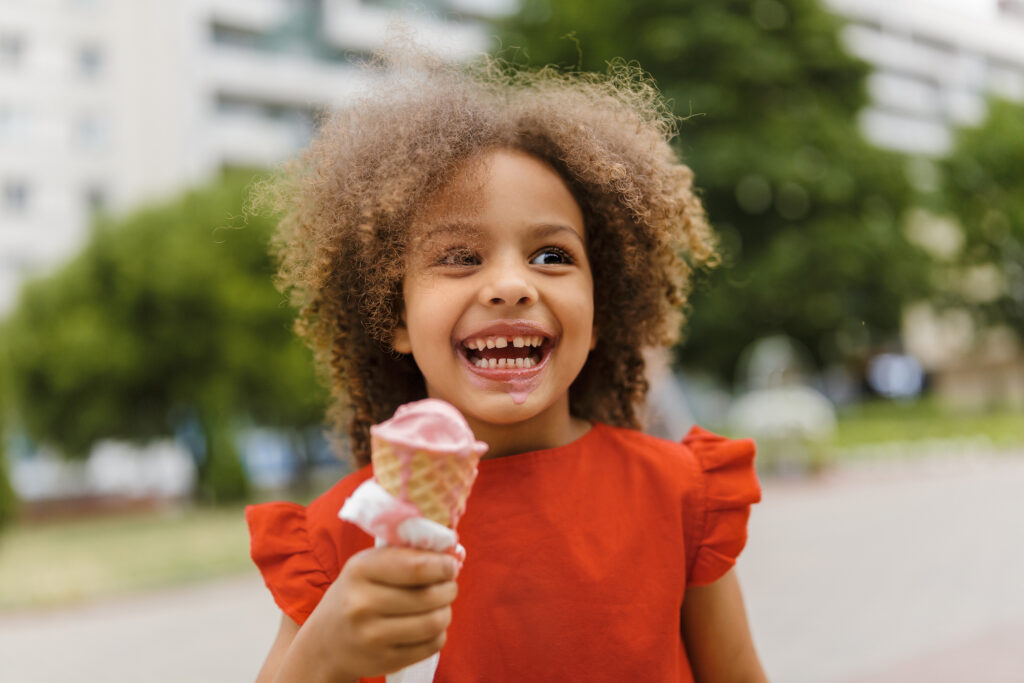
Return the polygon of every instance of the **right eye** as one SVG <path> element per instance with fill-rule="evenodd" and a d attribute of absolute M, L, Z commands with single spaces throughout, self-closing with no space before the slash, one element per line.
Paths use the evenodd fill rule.
<path fill-rule="evenodd" d="M 448 266 L 465 267 L 479 265 L 480 261 L 479 257 L 475 251 L 464 247 L 457 247 L 446 251 L 438 258 L 437 265 Z"/>

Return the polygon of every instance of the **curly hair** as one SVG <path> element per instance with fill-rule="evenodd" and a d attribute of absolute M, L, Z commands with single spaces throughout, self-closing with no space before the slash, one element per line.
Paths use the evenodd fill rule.
<path fill-rule="evenodd" d="M 678 339 L 692 268 L 716 261 L 713 236 L 694 188 L 692 170 L 680 162 L 669 143 L 676 132 L 676 120 L 655 87 L 637 66 L 614 62 L 606 75 L 561 71 L 552 67 L 530 72 L 489 57 L 469 65 L 454 65 L 410 48 L 379 56 L 368 67 L 373 91 L 325 118 L 310 146 L 260 189 L 282 217 L 273 245 L 279 260 L 278 284 L 299 309 L 296 329 L 314 351 L 328 378 L 333 399 L 328 421 L 340 433 L 347 421 L 351 453 L 358 466 L 369 462 L 369 427 L 389 417 L 400 404 L 426 396 L 425 383 L 411 357 L 395 353 L 390 344 L 403 307 L 402 288 L 409 228 L 419 209 L 450 180 L 459 165 L 497 148 L 512 148 L 534 155 L 552 166 L 565 180 L 582 209 L 593 277 L 597 344 L 569 392 L 573 415 L 635 429 L 647 388 L 642 348 L 671 345 Z"/>

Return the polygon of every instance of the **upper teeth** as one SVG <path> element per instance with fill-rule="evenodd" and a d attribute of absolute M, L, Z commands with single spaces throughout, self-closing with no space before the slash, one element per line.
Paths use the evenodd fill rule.
<path fill-rule="evenodd" d="M 480 350 L 491 348 L 505 348 L 511 342 L 514 347 L 521 348 L 525 346 L 538 347 L 542 345 L 544 337 L 539 335 L 534 336 L 494 337 L 482 337 L 467 339 L 463 343 L 466 348 Z"/>

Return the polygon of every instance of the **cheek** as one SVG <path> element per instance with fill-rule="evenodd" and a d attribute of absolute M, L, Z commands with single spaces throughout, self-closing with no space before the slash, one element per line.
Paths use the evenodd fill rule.
<path fill-rule="evenodd" d="M 423 292 L 418 290 L 408 294 L 405 298 L 405 321 L 413 346 L 417 348 L 436 345 L 440 339 L 448 343 L 456 316 L 454 307 L 450 303 L 450 297 L 438 296 L 436 292 Z"/>

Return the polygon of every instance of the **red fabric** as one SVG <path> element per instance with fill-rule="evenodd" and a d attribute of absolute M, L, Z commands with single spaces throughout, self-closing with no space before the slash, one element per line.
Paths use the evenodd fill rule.
<path fill-rule="evenodd" d="M 528 680 L 634 680 L 641 670 L 645 680 L 692 681 L 680 632 L 680 612 L 686 588 L 713 582 L 731 568 L 745 543 L 749 506 L 761 499 L 753 467 L 754 445 L 750 440 L 731 441 L 695 427 L 679 445 L 627 430 L 598 424 L 582 438 L 563 447 L 484 461 L 458 530 L 468 555 L 459 579 L 460 589 L 435 681 Z M 273 503 L 247 508 L 252 538 L 252 555 L 280 608 L 298 623 L 304 622 L 350 555 L 373 544 L 371 538 L 336 515 L 344 499 L 372 473 L 366 468 L 350 475 L 305 509 L 293 504 Z"/>

